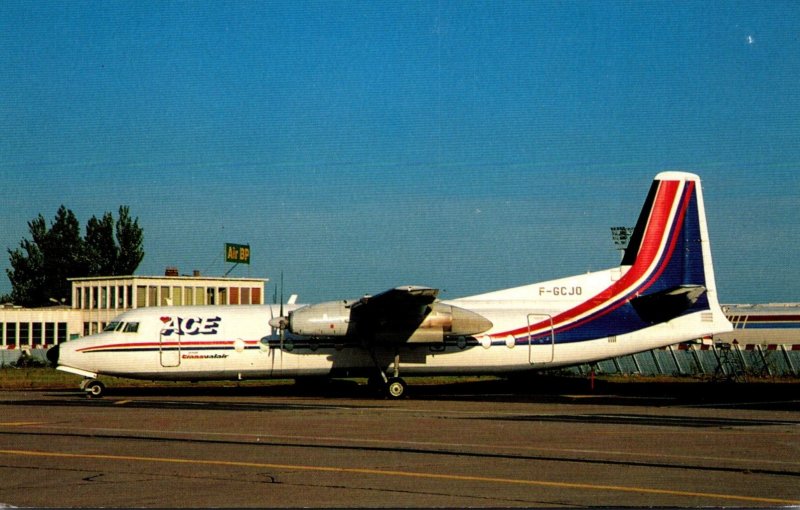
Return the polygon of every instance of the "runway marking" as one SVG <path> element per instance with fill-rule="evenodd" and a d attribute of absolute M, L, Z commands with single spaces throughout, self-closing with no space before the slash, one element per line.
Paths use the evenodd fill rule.
<path fill-rule="evenodd" d="M 121 400 L 113 402 L 113 405 L 123 405 L 132 402 L 132 400 L 128 399 L 126 400 Z"/>
<path fill-rule="evenodd" d="M 12 427 L 17 426 L 23 427 L 21 426 L 37 426 L 46 424 L 46 422 L 27 422 L 22 421 L 18 422 L 0 422 L 0 426 L 8 426 Z"/>
<path fill-rule="evenodd" d="M 744 463 L 747 468 L 752 468 L 753 464 L 787 466 L 793 467 L 800 466 L 800 461 L 794 461 L 767 459 L 755 459 L 748 457 L 741 457 L 656 453 L 625 450 L 607 450 L 587 448 L 561 448 L 542 446 L 512 445 L 476 443 L 398 440 L 377 439 L 361 437 L 351 438 L 340 436 L 315 436 L 234 432 L 209 432 L 203 431 L 138 429 L 107 427 L 69 427 L 70 431 L 80 430 L 100 432 L 110 432 L 123 433 L 134 432 L 138 435 L 131 438 L 138 438 L 142 434 L 155 434 L 179 436 L 185 435 L 196 436 L 219 437 L 225 438 L 230 437 L 259 442 L 266 439 L 279 440 L 312 441 L 324 441 L 339 443 L 390 445 L 399 445 L 403 447 L 428 447 L 492 449 L 535 452 L 549 452 L 565 454 L 592 455 L 609 455 L 632 458 L 636 457 L 683 460 Z M 47 422 L 15 422 L 22 426 L 51 428 Z M 797 432 L 780 432 L 781 435 L 795 436 Z M 775 435 L 776 433 L 756 433 L 747 435 Z M 730 431 L 726 431 L 726 435 L 733 435 Z"/>
<path fill-rule="evenodd" d="M 202 431 L 137 429 L 102 427 L 85 427 L 80 430 L 111 432 L 134 432 L 138 434 L 163 434 L 220 437 L 232 437 L 255 441 L 268 439 L 304 441 L 328 441 L 334 443 L 370 444 L 385 445 L 399 445 L 403 447 L 431 447 L 493 449 L 536 452 L 546 452 L 574 454 L 615 455 L 625 457 L 636 457 L 704 461 L 718 461 L 746 463 L 750 469 L 754 463 L 769 465 L 800 466 L 800 461 L 789 461 L 769 459 L 755 459 L 751 458 L 702 455 L 673 454 L 646 452 L 639 452 L 627 450 L 606 450 L 586 448 L 561 448 L 541 446 L 490 444 L 480 443 L 460 443 L 428 441 L 394 440 L 366 438 L 351 438 L 339 436 L 314 436 L 279 434 L 266 434 L 235 432 L 208 432 Z M 785 435 L 797 435 L 793 431 Z M 77 430 L 73 426 L 69 430 Z"/>
<path fill-rule="evenodd" d="M 2 449 L 0 454 L 38 457 L 151 462 L 158 463 L 184 464 L 235 467 L 247 467 L 263 469 L 279 469 L 299 471 L 342 473 L 365 475 L 462 481 L 507 484 L 569 489 L 631 493 L 715 499 L 753 503 L 769 503 L 783 505 L 800 505 L 800 500 L 793 500 L 715 493 L 709 493 L 640 487 L 591 484 L 503 478 L 469 475 L 462 475 L 406 471 L 320 466 L 213 460 L 100 454 L 84 454 L 60 452 L 49 452 L 26 450 L 8 450 Z"/>

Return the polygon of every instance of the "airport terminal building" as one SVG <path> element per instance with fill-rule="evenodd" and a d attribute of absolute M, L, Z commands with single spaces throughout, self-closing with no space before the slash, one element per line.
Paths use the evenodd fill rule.
<path fill-rule="evenodd" d="M 46 349 L 58 343 L 99 332 L 116 316 L 130 309 L 155 306 L 221 305 L 237 305 L 264 304 L 264 288 L 268 279 L 212 277 L 204 277 L 195 272 L 193 276 L 179 276 L 177 272 L 168 270 L 166 276 L 132 276 L 72 278 L 72 306 L 55 304 L 51 307 L 27 308 L 11 305 L 0 305 L 0 346 L 5 354 L 2 358 L 17 359 L 19 351 Z M 0 364 L 9 363 L 4 359 L 0 359 Z"/>

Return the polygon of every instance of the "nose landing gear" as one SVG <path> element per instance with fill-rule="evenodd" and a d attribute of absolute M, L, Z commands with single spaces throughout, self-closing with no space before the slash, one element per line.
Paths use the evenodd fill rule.
<path fill-rule="evenodd" d="M 103 396 L 105 392 L 105 385 L 100 381 L 96 379 L 91 378 L 87 378 L 82 381 L 80 385 L 80 389 L 86 392 L 87 398 L 99 398 Z"/>

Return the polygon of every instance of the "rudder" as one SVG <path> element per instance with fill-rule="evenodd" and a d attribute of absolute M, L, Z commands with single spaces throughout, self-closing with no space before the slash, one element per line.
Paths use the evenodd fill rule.
<path fill-rule="evenodd" d="M 685 313 L 719 308 L 718 303 L 700 179 L 697 175 L 684 172 L 662 172 L 656 176 L 652 185 L 622 261 L 622 266 L 629 266 L 629 281 L 633 278 L 639 279 L 637 292 L 631 303 L 641 317 L 649 322 L 660 322 Z"/>

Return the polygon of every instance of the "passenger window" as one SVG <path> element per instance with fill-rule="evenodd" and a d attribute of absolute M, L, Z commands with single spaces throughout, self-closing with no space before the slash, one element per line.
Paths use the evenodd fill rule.
<path fill-rule="evenodd" d="M 139 323 L 137 322 L 130 322 L 125 325 L 124 330 L 125 333 L 134 333 L 138 332 Z"/>
<path fill-rule="evenodd" d="M 102 331 L 107 332 L 116 331 L 119 327 L 121 323 L 117 321 L 113 321 L 109 323 L 108 323 L 106 327 Z"/>

